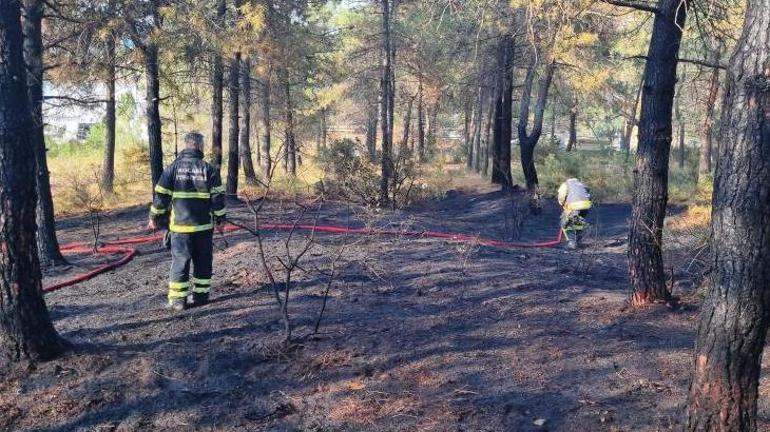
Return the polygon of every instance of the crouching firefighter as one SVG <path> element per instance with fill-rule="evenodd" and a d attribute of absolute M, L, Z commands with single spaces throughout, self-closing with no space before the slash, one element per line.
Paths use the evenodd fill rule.
<path fill-rule="evenodd" d="M 580 241 L 587 226 L 586 218 L 592 205 L 590 191 L 582 182 L 575 178 L 571 178 L 564 182 L 560 187 L 558 191 L 558 202 L 562 206 L 563 210 L 561 218 L 561 226 L 568 243 L 569 249 L 575 249 L 579 247 Z"/>
<path fill-rule="evenodd" d="M 166 244 L 171 249 L 172 259 L 168 289 L 168 308 L 179 312 L 189 306 L 198 306 L 208 303 L 211 287 L 213 252 L 213 231 L 215 226 L 221 231 L 226 215 L 224 191 L 218 169 L 203 160 L 203 136 L 198 133 L 189 133 L 184 138 L 185 148 L 174 162 L 164 170 L 154 190 L 154 197 L 150 212 L 149 228 L 153 230 L 158 229 L 168 229 Z M 191 261 L 193 269 L 190 278 L 190 267 Z"/>

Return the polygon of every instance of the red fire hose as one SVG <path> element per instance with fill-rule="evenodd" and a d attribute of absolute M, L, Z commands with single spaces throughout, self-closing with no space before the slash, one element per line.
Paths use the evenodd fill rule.
<path fill-rule="evenodd" d="M 500 248 L 544 248 L 558 246 L 562 240 L 562 233 L 561 228 L 555 240 L 530 243 L 517 243 L 500 240 L 486 239 L 466 234 L 447 233 L 434 231 L 404 231 L 393 229 L 352 228 L 322 225 L 262 224 L 259 229 L 268 230 L 300 230 L 339 234 L 370 235 L 391 235 L 421 238 L 437 238 L 460 242 L 473 243 L 484 246 Z M 107 242 L 102 246 L 98 247 L 95 252 L 99 254 L 123 254 L 118 260 L 105 264 L 87 272 L 43 288 L 43 292 L 50 292 L 88 280 L 100 274 L 117 268 L 129 262 L 139 251 L 127 245 L 145 244 L 161 240 L 163 236 L 159 234 L 148 236 L 140 236 Z M 71 243 L 60 247 L 63 254 L 70 254 L 93 253 L 94 248 L 83 243 Z M 225 225 L 224 232 L 231 232 L 242 229 L 234 225 Z"/>

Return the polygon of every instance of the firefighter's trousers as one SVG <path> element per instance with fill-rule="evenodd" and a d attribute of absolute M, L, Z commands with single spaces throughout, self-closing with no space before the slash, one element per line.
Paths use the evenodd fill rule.
<path fill-rule="evenodd" d="M 213 230 L 208 230 L 192 233 L 170 233 L 170 242 L 172 257 L 170 273 L 168 298 L 171 300 L 188 297 L 190 290 L 194 293 L 209 293 L 211 288 L 213 253 Z M 191 262 L 193 269 L 192 279 L 190 275 L 190 268 Z"/>

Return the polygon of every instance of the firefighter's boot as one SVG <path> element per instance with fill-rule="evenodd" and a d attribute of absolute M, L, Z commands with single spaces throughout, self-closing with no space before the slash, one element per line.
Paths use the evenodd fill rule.
<path fill-rule="evenodd" d="M 191 307 L 196 307 L 203 306 L 209 303 L 209 293 L 202 293 L 194 292 L 191 297 Z"/>
<path fill-rule="evenodd" d="M 173 299 L 169 299 L 166 308 L 173 311 L 177 312 L 185 310 L 187 308 L 186 299 L 184 298 L 171 298 Z"/>

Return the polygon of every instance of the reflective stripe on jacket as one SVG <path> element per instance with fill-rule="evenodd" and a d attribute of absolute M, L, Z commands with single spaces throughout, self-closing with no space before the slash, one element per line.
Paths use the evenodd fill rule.
<path fill-rule="evenodd" d="M 189 233 L 209 230 L 213 229 L 213 221 L 223 219 L 226 213 L 224 195 L 225 190 L 221 183 L 220 175 L 218 170 L 203 160 L 203 151 L 186 149 L 182 151 L 177 159 L 168 167 L 164 171 L 155 187 L 153 203 L 149 210 L 152 218 L 163 222 L 168 221 L 168 227 L 170 231 L 180 233 Z"/>
<path fill-rule="evenodd" d="M 558 193 L 558 202 L 564 209 L 569 211 L 578 210 L 585 210 L 590 209 L 592 205 L 590 191 L 583 183 L 576 179 L 569 179 L 560 186 Z"/>

